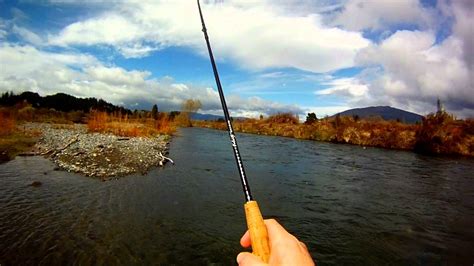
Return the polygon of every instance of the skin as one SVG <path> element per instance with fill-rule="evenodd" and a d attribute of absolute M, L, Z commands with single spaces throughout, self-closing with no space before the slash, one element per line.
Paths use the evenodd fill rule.
<path fill-rule="evenodd" d="M 240 266 L 281 265 L 298 265 L 302 266 L 309 265 L 315 265 L 315 264 L 311 257 L 305 244 L 301 242 L 294 236 L 289 233 L 274 219 L 268 219 L 264 221 L 268 230 L 270 250 L 271 252 L 268 264 L 264 263 L 260 258 L 248 252 L 241 252 L 237 257 L 237 261 Z M 251 246 L 250 235 L 248 231 L 242 236 L 240 243 L 242 247 L 247 248 Z"/>

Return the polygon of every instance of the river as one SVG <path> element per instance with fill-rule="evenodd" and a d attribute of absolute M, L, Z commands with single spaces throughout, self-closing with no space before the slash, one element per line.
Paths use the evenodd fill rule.
<path fill-rule="evenodd" d="M 238 252 L 242 250 L 238 242 L 245 229 L 243 206 L 244 199 L 227 132 L 198 128 L 181 129 L 171 143 L 169 156 L 177 163 L 153 170 L 146 175 L 134 175 L 106 182 L 62 171 L 54 171 L 54 164 L 40 157 L 23 157 L 0 165 L 0 265 L 35 264 L 170 264 L 193 265 L 219 264 L 232 265 Z M 474 184 L 473 179 L 474 163 L 473 159 L 422 156 L 411 152 L 298 140 L 288 138 L 238 134 L 239 143 L 253 195 L 258 201 L 264 216 L 275 218 L 307 245 L 318 265 L 445 264 L 471 265 L 474 261 Z M 34 181 L 43 182 L 41 187 L 28 186 Z"/>

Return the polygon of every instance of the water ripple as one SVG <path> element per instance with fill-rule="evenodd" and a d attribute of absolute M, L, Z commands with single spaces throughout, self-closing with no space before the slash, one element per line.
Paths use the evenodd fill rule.
<path fill-rule="evenodd" d="M 136 175 L 109 182 L 102 182 L 70 173 L 54 171 L 54 165 L 42 158 L 22 158 L 0 165 L 0 265 L 33 264 L 226 264 L 235 264 L 235 256 L 241 249 L 238 242 L 245 228 L 239 179 L 225 132 L 192 128 L 181 131 L 181 136 L 173 139 L 170 152 L 177 165 L 151 171 L 147 176 Z M 472 264 L 471 250 L 474 245 L 474 186 L 470 174 L 474 168 L 473 160 L 426 157 L 408 152 L 371 148 L 364 150 L 357 146 L 339 145 L 281 138 L 239 134 L 238 138 L 252 190 L 266 216 L 275 218 L 307 244 L 313 256 L 321 265 L 440 264 Z M 43 182 L 41 187 L 28 186 L 34 181 Z"/>

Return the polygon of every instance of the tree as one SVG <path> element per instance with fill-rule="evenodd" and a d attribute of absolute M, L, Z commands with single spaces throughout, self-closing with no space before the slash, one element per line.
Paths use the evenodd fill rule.
<path fill-rule="evenodd" d="M 190 113 L 192 112 L 196 112 L 202 105 L 200 101 L 192 99 L 187 99 L 189 100 L 184 101 L 182 105 L 182 110 L 180 114 L 176 117 L 177 124 L 180 126 L 187 127 L 191 127 L 192 125 L 190 117 Z"/>
<path fill-rule="evenodd" d="M 313 123 L 318 121 L 316 114 L 314 112 L 312 113 L 308 113 L 306 119 L 305 124 L 313 124 Z"/>
<path fill-rule="evenodd" d="M 437 113 L 440 114 L 444 113 L 445 111 L 445 109 L 440 99 L 438 97 L 437 102 Z"/>
<path fill-rule="evenodd" d="M 156 104 L 154 104 L 152 108 L 151 113 L 152 118 L 156 120 L 158 117 L 158 108 Z"/>

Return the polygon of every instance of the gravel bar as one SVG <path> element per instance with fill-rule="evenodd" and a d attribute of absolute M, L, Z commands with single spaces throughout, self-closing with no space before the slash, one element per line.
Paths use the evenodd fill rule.
<path fill-rule="evenodd" d="M 72 125 L 65 125 L 38 123 L 29 123 L 24 125 L 24 129 L 33 130 L 41 132 L 41 136 L 33 149 L 32 154 L 45 156 L 50 159 L 62 170 L 79 173 L 88 176 L 99 178 L 103 180 L 107 180 L 135 173 L 145 174 L 150 168 L 158 166 L 163 166 L 166 161 L 173 161 L 166 157 L 170 138 L 167 134 L 154 137 L 133 137 L 129 138 L 121 137 L 109 134 L 95 133 L 88 133 L 85 125 L 76 124 Z"/>

